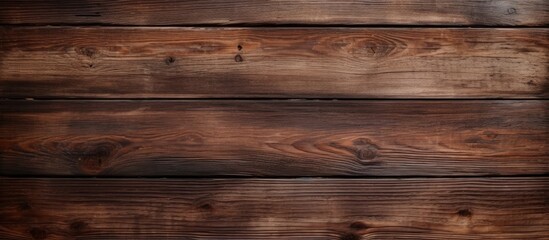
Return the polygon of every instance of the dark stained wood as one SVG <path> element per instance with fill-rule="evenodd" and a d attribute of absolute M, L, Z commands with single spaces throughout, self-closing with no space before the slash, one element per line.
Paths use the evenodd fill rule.
<path fill-rule="evenodd" d="M 135 0 L 38 1 L 0 0 L 0 239 L 99 239 L 264 240 L 469 239 L 549 240 L 549 0 L 163 0 L 157 1 Z"/>
<path fill-rule="evenodd" d="M 542 178 L 398 179 L 289 179 L 237 179 L 231 180 L 209 179 L 200 180 L 122 179 L 0 179 L 0 235 L 10 239 L 218 239 L 295 239 L 306 240 L 414 239 L 546 239 L 549 234 L 549 205 L 547 201 L 549 178 Z"/>
<path fill-rule="evenodd" d="M 0 96 L 9 97 L 163 98 L 196 97 L 266 97 L 394 98 L 532 98 L 549 96 L 549 29 L 365 29 L 361 28 L 339 29 L 291 29 L 269 28 L 256 29 L 208 28 L 34 28 L 1 28 L 0 35 L 2 58 L 0 69 Z"/>
<path fill-rule="evenodd" d="M 327 0 L 292 0 L 278 1 L 256 0 L 193 0 L 189 1 L 171 0 L 152 1 L 142 0 L 121 1 L 103 0 L 69 1 L 51 0 L 37 1 L 5 0 L 0 9 L 0 23 L 5 24 L 112 24 L 137 25 L 224 24 L 345 24 L 392 25 L 396 24 L 413 25 L 487 25 L 540 26 L 549 24 L 549 3 L 545 0 L 394 0 L 331 1 Z"/>
<path fill-rule="evenodd" d="M 542 174 L 549 173 L 548 118 L 549 101 L 538 100 L 432 101 L 240 101 L 229 100 L 214 101 L 4 101 L 1 106 L 0 145 L 0 175 L 38 175 L 185 176 L 237 175 L 246 176 L 342 176 L 493 175 Z"/>

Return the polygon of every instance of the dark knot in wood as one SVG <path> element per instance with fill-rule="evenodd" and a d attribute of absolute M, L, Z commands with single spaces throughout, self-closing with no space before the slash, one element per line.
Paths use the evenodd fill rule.
<path fill-rule="evenodd" d="M 363 138 L 358 138 L 353 141 L 353 145 L 355 146 L 357 158 L 363 160 L 370 160 L 375 159 L 378 153 L 378 147 L 374 144 L 369 139 Z"/>
<path fill-rule="evenodd" d="M 243 61 L 243 57 L 239 54 L 237 54 L 234 58 L 235 62 L 242 62 Z"/>
<path fill-rule="evenodd" d="M 472 215 L 472 213 L 470 209 L 460 209 L 457 213 L 459 216 L 464 217 L 470 218 Z"/>

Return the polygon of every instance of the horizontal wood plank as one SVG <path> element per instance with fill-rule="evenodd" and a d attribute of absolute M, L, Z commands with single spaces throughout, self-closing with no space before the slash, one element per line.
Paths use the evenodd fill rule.
<path fill-rule="evenodd" d="M 549 24 L 548 10 L 549 4 L 546 0 L 436 0 L 399 0 L 395 1 L 377 0 L 345 1 L 313 0 L 289 0 L 277 1 L 255 0 L 200 0 L 186 1 L 172 0 L 150 1 L 143 0 L 121 1 L 104 0 L 66 1 L 55 0 L 35 1 L 5 0 L 0 9 L 0 24 L 104 24 L 145 25 L 215 24 L 225 25 L 234 24 L 344 24 L 355 25 L 359 24 L 376 25 L 475 25 L 540 26 Z"/>
<path fill-rule="evenodd" d="M 547 201 L 549 178 L 540 178 L 409 179 L 294 179 L 288 180 L 276 179 L 199 180 L 115 179 L 18 179 L 3 178 L 0 182 L 0 235 L 10 239 L 278 239 L 324 240 L 399 239 L 546 239 L 549 234 L 549 205 Z"/>
<path fill-rule="evenodd" d="M 229 100 L 217 101 L 75 101 L 5 101 L 1 103 L 0 148 L 0 175 L 60 175 L 71 176 L 90 175 L 131 176 L 210 176 L 223 175 L 258 176 L 336 176 L 500 175 L 549 174 L 548 117 L 549 101 L 540 100 L 428 101 L 242 101 Z"/>
<path fill-rule="evenodd" d="M 253 29 L 210 28 L 36 28 L 0 28 L 0 46 L 2 63 L 0 67 L 0 96 L 7 97 L 162 98 L 248 97 L 335 98 L 536 98 L 549 96 L 549 29 L 382 29 L 346 28 L 330 29 L 318 28 L 298 29 L 271 28 Z"/>

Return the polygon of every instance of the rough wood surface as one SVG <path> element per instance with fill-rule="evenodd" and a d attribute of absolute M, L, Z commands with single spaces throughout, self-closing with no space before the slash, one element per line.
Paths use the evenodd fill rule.
<path fill-rule="evenodd" d="M 4 0 L 0 9 L 0 24 L 112 24 L 137 25 L 224 24 L 330 24 L 355 25 L 359 24 L 376 25 L 487 25 L 540 26 L 549 24 L 549 3 L 545 0 L 391 0 L 332 1 L 328 0 L 279 0 L 275 1 L 259 0 L 194 0 L 190 1 L 170 0 L 153 1 L 141 0 L 102 0 L 68 1 L 52 0 L 38 1 Z"/>
<path fill-rule="evenodd" d="M 95 0 L 77 1 L 55 0 L 0 0 L 0 239 L 102 239 L 263 240 L 469 239 L 549 240 L 549 0 L 366 0 L 344 1 L 316 0 Z"/>
<path fill-rule="evenodd" d="M 34 28 L 0 28 L 0 96 L 9 97 L 164 98 L 195 97 L 267 97 L 390 98 L 530 98 L 549 97 L 549 29 L 376 29 L 350 28 L 326 29 L 322 28 L 296 29 L 265 28 L 261 29 L 193 28 Z"/>
<path fill-rule="evenodd" d="M 549 205 L 547 199 L 549 192 L 549 177 L 536 178 L 521 178 L 423 179 L 349 179 L 345 180 L 327 179 L 240 179 L 230 180 L 208 179 L 201 180 L 117 179 L 0 179 L 0 235 L 10 239 L 277 239 L 324 240 L 407 239 L 546 239 L 549 234 Z"/>
<path fill-rule="evenodd" d="M 520 101 L 509 100 L 459 101 L 230 101 L 74 101 L 4 101 L 0 107 L 1 116 L 0 135 L 0 174 L 5 175 L 42 175 L 187 176 L 236 175 L 247 176 L 324 176 L 347 175 L 351 176 L 486 175 L 549 174 L 548 117 L 549 101 L 540 100 Z"/>

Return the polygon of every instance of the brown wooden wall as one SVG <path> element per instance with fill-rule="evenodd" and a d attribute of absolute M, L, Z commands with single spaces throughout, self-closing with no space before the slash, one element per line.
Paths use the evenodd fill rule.
<path fill-rule="evenodd" d="M 397 239 L 549 239 L 549 0 L 358 0 L 354 1 L 302 0 L 165 0 L 157 1 L 135 0 L 40 1 L 0 0 L 0 239 L 259 239 L 336 240 Z"/>

